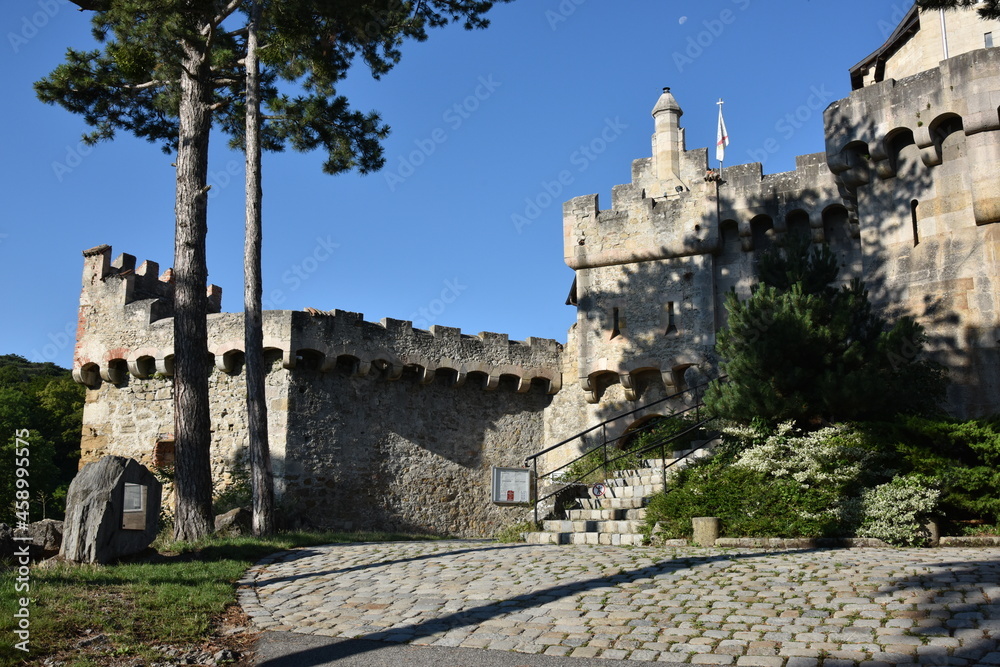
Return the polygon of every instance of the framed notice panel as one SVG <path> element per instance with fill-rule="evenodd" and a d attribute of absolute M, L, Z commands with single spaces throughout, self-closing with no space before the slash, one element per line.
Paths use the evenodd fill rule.
<path fill-rule="evenodd" d="M 514 468 L 492 467 L 492 499 L 495 504 L 506 505 L 526 504 L 532 502 L 532 470 L 527 468 Z"/>

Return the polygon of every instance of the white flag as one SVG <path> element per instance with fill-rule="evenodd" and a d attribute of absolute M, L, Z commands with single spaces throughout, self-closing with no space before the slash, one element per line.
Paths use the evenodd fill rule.
<path fill-rule="evenodd" d="M 723 117 L 722 108 L 723 103 L 721 100 L 717 103 L 719 107 L 718 128 L 717 141 L 716 158 L 720 163 L 724 163 L 725 149 L 730 143 L 728 134 Z"/>

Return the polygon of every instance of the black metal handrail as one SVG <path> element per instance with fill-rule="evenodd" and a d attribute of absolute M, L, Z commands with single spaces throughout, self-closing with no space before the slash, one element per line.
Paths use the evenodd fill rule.
<path fill-rule="evenodd" d="M 601 464 L 567 482 L 558 489 L 534 500 L 534 520 L 538 522 L 538 503 L 554 496 L 568 486 L 579 484 L 582 480 L 598 470 L 607 468 L 608 464 L 627 457 L 659 449 L 661 453 L 663 482 L 666 487 L 666 470 L 699 450 L 702 446 L 691 449 L 683 456 L 666 465 L 666 445 L 699 431 L 715 417 L 701 418 L 701 410 L 704 406 L 699 395 L 695 393 L 697 401 L 695 405 L 669 416 L 676 417 L 695 411 L 695 421 L 690 427 L 637 449 L 631 450 L 609 459 L 607 453 L 607 447 L 626 437 L 633 437 L 657 425 L 656 420 L 610 440 L 607 437 L 606 428 L 608 424 L 643 411 L 672 399 L 706 388 L 713 381 L 726 381 L 726 375 L 720 377 L 649 403 L 624 413 L 619 414 L 525 458 L 525 465 L 532 464 L 536 483 L 542 478 L 549 477 L 571 466 L 601 446 L 603 454 Z M 538 471 L 538 459 L 542 456 L 597 430 L 602 429 L 603 435 L 601 444 L 588 449 L 572 460 L 539 476 Z"/>

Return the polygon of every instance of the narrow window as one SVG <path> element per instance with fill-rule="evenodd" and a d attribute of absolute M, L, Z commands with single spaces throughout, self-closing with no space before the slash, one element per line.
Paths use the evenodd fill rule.
<path fill-rule="evenodd" d="M 620 326 L 619 311 L 619 307 L 614 307 L 612 315 L 612 325 L 611 340 L 621 335 Z"/>
<path fill-rule="evenodd" d="M 984 42 L 986 48 L 990 48 L 994 46 L 992 32 L 987 32 L 984 36 Z"/>
<path fill-rule="evenodd" d="M 919 244 L 918 217 L 917 218 L 918 200 L 915 199 L 910 202 L 911 214 L 911 218 L 913 238 L 913 245 L 916 246 Z"/>
<path fill-rule="evenodd" d="M 678 329 L 675 322 L 675 306 L 674 302 L 668 302 L 666 306 L 667 312 L 667 326 L 666 333 L 667 335 L 677 333 Z"/>

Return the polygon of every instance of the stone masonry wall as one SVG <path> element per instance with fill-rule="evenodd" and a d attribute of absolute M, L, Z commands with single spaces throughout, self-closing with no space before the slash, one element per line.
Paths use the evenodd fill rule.
<path fill-rule="evenodd" d="M 329 528 L 399 530 L 473 537 L 491 536 L 501 525 L 525 519 L 527 509 L 495 506 L 490 499 L 491 466 L 522 467 L 526 456 L 542 448 L 543 440 L 543 411 L 552 401 L 540 384 L 518 394 L 516 379 L 506 377 L 490 392 L 471 382 L 455 387 L 448 372 L 440 371 L 425 385 L 419 371 L 407 370 L 394 382 L 374 376 L 353 377 L 347 372 L 296 371 L 291 378 L 288 406 L 288 447 L 284 463 L 287 491 L 282 505 L 313 524 Z"/>
<path fill-rule="evenodd" d="M 542 412 L 561 387 L 560 358 L 562 346 L 550 340 L 509 341 L 506 335 L 486 332 L 471 336 L 448 326 L 417 331 L 406 321 L 366 322 L 359 313 L 269 311 L 263 316 L 269 432 L 277 497 L 287 518 L 296 516 L 314 525 L 404 529 L 467 536 L 486 536 L 508 521 L 521 520 L 524 510 L 494 507 L 489 499 L 490 466 L 522 466 L 526 455 L 542 448 Z M 111 262 L 111 247 L 101 246 L 86 252 L 74 377 L 88 387 L 82 440 L 83 464 L 109 453 L 129 456 L 156 467 L 156 444 L 173 440 L 172 347 L 172 285 L 169 271 L 158 277 L 156 264 L 148 261 L 135 271 L 135 259 L 125 254 Z M 236 469 L 245 466 L 248 442 L 242 344 L 243 314 L 209 314 L 210 390 L 213 477 L 218 491 L 235 481 Z M 221 290 L 211 288 L 213 311 L 221 308 Z"/>

